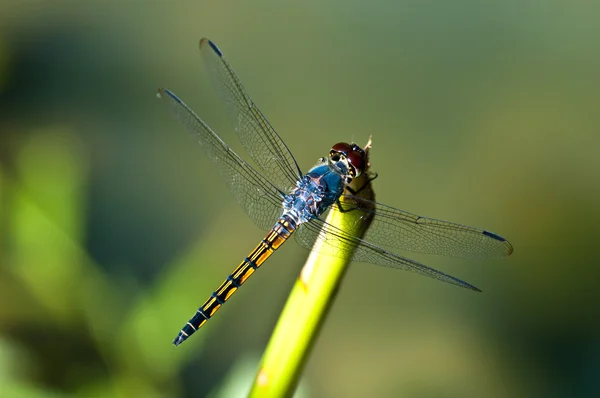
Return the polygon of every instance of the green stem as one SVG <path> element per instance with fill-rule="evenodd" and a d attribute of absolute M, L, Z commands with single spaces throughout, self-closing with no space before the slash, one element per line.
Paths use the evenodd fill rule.
<path fill-rule="evenodd" d="M 299 380 L 303 367 L 335 297 L 352 257 L 352 250 L 341 247 L 337 249 L 330 246 L 320 238 L 315 244 L 300 275 L 293 288 L 272 335 L 262 359 L 257 376 L 250 392 L 250 397 L 286 397 L 292 395 Z M 362 237 L 368 228 L 371 219 L 359 218 L 351 211 L 343 213 L 333 209 L 327 217 L 328 223 L 354 236 Z M 352 189 L 367 184 L 358 195 L 363 198 L 373 200 L 374 196 L 369 180 L 369 173 L 365 172 L 351 184 Z M 368 151 L 371 141 L 364 149 Z M 353 204 L 346 202 L 349 207 Z M 343 196 L 341 202 L 344 207 Z M 341 257 L 338 253 L 345 253 Z"/>

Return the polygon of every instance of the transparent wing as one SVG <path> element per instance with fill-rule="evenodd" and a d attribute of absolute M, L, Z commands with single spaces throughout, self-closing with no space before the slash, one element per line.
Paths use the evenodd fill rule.
<path fill-rule="evenodd" d="M 354 196 L 345 195 L 348 199 L 344 201 L 343 210 L 363 213 L 363 217 L 374 217 L 363 239 L 375 245 L 391 248 L 396 248 L 423 253 L 437 254 L 455 257 L 494 257 L 511 255 L 513 249 L 512 245 L 502 237 L 492 232 L 477 228 L 436 219 L 423 217 L 401 210 Z"/>
<path fill-rule="evenodd" d="M 352 257 L 353 261 L 370 263 L 386 267 L 400 269 L 413 272 L 448 283 L 476 291 L 480 291 L 478 288 L 466 282 L 451 276 L 415 261 L 390 252 L 378 246 L 346 233 L 342 230 L 335 227 L 327 223 L 320 219 L 316 219 L 308 223 L 302 224 L 295 233 L 295 239 L 301 246 L 310 249 L 312 248 L 317 238 L 321 237 L 335 250 L 338 255 L 343 256 L 344 252 L 354 248 L 355 251 Z"/>
<path fill-rule="evenodd" d="M 182 101 L 171 91 L 164 89 L 159 89 L 159 96 L 169 104 L 173 114 L 191 133 L 195 135 L 203 150 L 216 165 L 220 175 L 224 179 L 235 199 L 257 225 L 264 230 L 269 230 L 276 222 L 282 211 L 282 202 L 284 194 L 268 180 L 262 176 L 242 159 L 210 129 L 208 125 L 203 121 Z"/>
<path fill-rule="evenodd" d="M 282 191 L 287 191 L 303 176 L 293 156 L 283 141 L 249 96 L 235 72 L 217 46 L 208 39 L 204 38 L 200 42 L 200 51 L 213 83 L 225 103 L 229 117 L 241 141 L 248 153 L 274 185 Z"/>

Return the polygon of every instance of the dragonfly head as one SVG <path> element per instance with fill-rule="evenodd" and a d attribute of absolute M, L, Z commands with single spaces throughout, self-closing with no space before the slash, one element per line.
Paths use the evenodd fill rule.
<path fill-rule="evenodd" d="M 360 176 L 364 170 L 366 165 L 365 159 L 366 155 L 364 150 L 354 143 L 350 144 L 346 143 L 337 143 L 331 148 L 329 155 L 329 164 L 339 173 L 345 178 L 347 184 L 351 182 L 353 178 Z"/>

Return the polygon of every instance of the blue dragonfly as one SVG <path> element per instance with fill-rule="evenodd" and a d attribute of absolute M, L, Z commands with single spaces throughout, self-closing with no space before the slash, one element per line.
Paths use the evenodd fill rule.
<path fill-rule="evenodd" d="M 367 171 L 367 152 L 356 144 L 338 143 L 332 146 L 328 156 L 321 159 L 304 175 L 287 146 L 252 100 L 220 49 L 210 40 L 203 38 L 200 42 L 200 51 L 212 81 L 227 107 L 228 115 L 243 145 L 258 168 L 253 167 L 235 152 L 174 93 L 166 89 L 159 89 L 158 97 L 165 99 L 175 116 L 195 137 L 218 171 L 236 200 L 258 227 L 269 232 L 213 293 L 179 332 L 172 344 L 179 345 L 206 323 L 243 283 L 293 234 L 301 246 L 310 249 L 319 238 L 325 239 L 329 246 L 341 253 L 351 248 L 353 261 L 370 263 L 382 266 L 410 271 L 475 291 L 481 291 L 469 283 L 392 252 L 394 248 L 417 252 L 460 257 L 479 257 L 486 258 L 511 255 L 513 248 L 509 242 L 497 234 L 486 230 L 417 215 L 359 197 L 350 187 L 351 182 Z M 373 220 L 363 239 L 325 222 L 326 211 L 337 208 Z"/>

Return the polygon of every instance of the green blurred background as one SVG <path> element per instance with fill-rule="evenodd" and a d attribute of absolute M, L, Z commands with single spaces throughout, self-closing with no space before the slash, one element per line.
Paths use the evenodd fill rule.
<path fill-rule="evenodd" d="M 374 185 L 379 201 L 420 214 L 483 227 L 509 238 L 516 250 L 510 258 L 479 261 L 402 253 L 471 282 L 484 291 L 479 294 L 408 273 L 356 263 L 350 270 L 309 360 L 298 396 L 309 397 L 588 397 L 600 396 L 599 263 L 600 137 L 600 3 L 591 1 L 508 1 L 501 2 L 441 1 L 215 2 L 210 3 L 29 1 L 0 3 L 0 397 L 231 397 L 244 395 L 287 294 L 308 254 L 293 243 L 284 246 L 202 331 L 176 350 L 170 343 L 186 320 L 263 235 L 236 205 L 206 159 L 154 94 L 161 85 L 174 90 L 234 148 L 242 149 L 204 72 L 196 44 L 203 35 L 211 38 L 221 47 L 251 94 L 306 170 L 335 143 L 354 140 L 362 144 L 373 134 L 372 169 L 381 175 Z"/>

